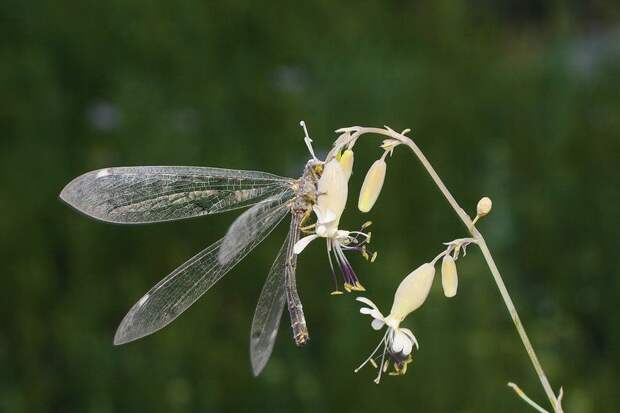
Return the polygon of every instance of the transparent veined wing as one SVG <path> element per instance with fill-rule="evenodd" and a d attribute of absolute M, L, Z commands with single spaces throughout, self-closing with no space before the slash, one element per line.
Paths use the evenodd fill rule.
<path fill-rule="evenodd" d="M 283 193 L 261 202 L 240 215 L 237 220 L 243 219 L 246 214 L 252 215 L 263 224 L 253 228 L 253 232 L 245 237 L 245 242 L 236 244 L 235 249 L 227 251 L 229 258 L 225 264 L 220 263 L 218 256 L 223 244 L 224 238 L 217 241 L 176 269 L 157 284 L 132 307 L 122 321 L 115 335 L 114 343 L 118 345 L 135 340 L 150 334 L 162 328 L 171 322 L 182 313 L 207 291 L 264 239 L 287 214 L 290 210 L 290 202 L 293 195 L 293 191 L 289 190 Z M 259 210 L 259 214 L 254 213 Z"/>
<path fill-rule="evenodd" d="M 257 230 L 265 224 L 265 212 L 272 208 L 271 203 L 259 203 L 239 216 L 231 225 L 223 239 L 222 244 L 219 250 L 218 258 L 221 265 L 226 265 L 230 260 L 234 259 L 238 250 L 250 242 Z M 281 195 L 277 195 L 273 197 L 274 200 L 283 197 L 289 201 L 292 197 L 290 190 L 285 192 Z"/>
<path fill-rule="evenodd" d="M 252 323 L 250 337 L 250 354 L 252 369 L 255 376 L 259 375 L 267 363 L 271 355 L 275 343 L 282 314 L 286 302 L 285 289 L 285 268 L 287 261 L 290 257 L 289 245 L 290 233 L 281 248 L 271 268 L 261 292 L 258 301 Z"/>
<path fill-rule="evenodd" d="M 141 166 L 139 167 L 117 167 L 91 171 L 76 178 L 63 189 L 60 195 L 61 199 L 84 214 L 99 220 L 112 223 L 129 224 L 149 223 L 183 219 L 227 211 L 252 205 L 289 188 L 294 180 L 263 172 L 236 170 L 206 167 L 174 167 Z"/>

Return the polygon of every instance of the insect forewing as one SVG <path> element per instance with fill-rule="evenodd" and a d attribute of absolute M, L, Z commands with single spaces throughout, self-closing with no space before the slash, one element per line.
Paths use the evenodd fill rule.
<path fill-rule="evenodd" d="M 138 167 L 119 167 L 103 169 L 89 172 L 74 179 L 61 191 L 60 198 L 81 212 L 96 219 L 112 223 L 129 224 L 149 223 L 182 219 L 227 211 L 252 205 L 289 188 L 293 180 L 262 172 L 203 167 L 174 167 L 142 166 Z"/>
<path fill-rule="evenodd" d="M 289 234 L 283 244 L 271 268 L 259 297 L 252 323 L 250 338 L 250 354 L 252 369 L 255 376 L 259 375 L 267 363 L 271 355 L 275 343 L 284 306 L 286 302 L 285 289 L 285 266 L 292 252 L 288 247 L 290 236 Z"/>
<path fill-rule="evenodd" d="M 244 216 L 251 215 L 262 224 L 252 227 L 253 232 L 246 234 L 245 241 L 234 245 L 234 249 L 227 249 L 227 261 L 222 264 L 218 258 L 219 252 L 222 247 L 224 238 L 216 242 L 186 262 L 158 283 L 131 308 L 119 326 L 114 339 L 115 344 L 123 344 L 145 336 L 162 328 L 171 322 L 190 306 L 207 291 L 268 235 L 290 210 L 289 202 L 293 193 L 289 190 L 261 202 L 240 215 L 236 220 L 244 220 Z"/>
<path fill-rule="evenodd" d="M 244 245 L 249 243 L 258 229 L 266 224 L 264 216 L 266 211 L 272 208 L 272 203 L 281 201 L 286 202 L 292 200 L 292 193 L 290 190 L 272 197 L 272 202 L 259 203 L 239 216 L 231 225 L 223 239 L 219 252 L 218 257 L 220 264 L 224 265 L 236 257 L 236 252 Z"/>

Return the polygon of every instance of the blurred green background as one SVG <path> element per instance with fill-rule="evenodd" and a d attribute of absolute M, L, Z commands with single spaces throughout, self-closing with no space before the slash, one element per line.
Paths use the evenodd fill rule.
<path fill-rule="evenodd" d="M 0 412 L 126 412 L 319 411 L 512 412 L 530 411 L 505 385 L 513 380 L 546 407 L 543 393 L 480 254 L 474 247 L 459 263 L 460 294 L 448 301 L 437 281 L 425 306 L 407 319 L 422 345 L 406 377 L 388 377 L 377 387 L 372 369 L 352 372 L 379 340 L 351 296 L 330 297 L 331 281 L 324 249 L 314 244 L 299 258 L 298 281 L 313 341 L 302 350 L 293 346 L 286 314 L 271 362 L 258 380 L 251 376 L 248 351 L 250 321 L 263 281 L 287 229 L 283 225 L 177 321 L 155 335 L 123 347 L 112 347 L 113 332 L 129 307 L 159 279 L 222 235 L 237 213 L 159 225 L 127 227 L 107 225 L 89 220 L 59 202 L 56 195 L 69 180 L 91 169 L 123 165 L 204 165 L 267 171 L 297 177 L 307 157 L 298 121 L 305 118 L 320 154 L 329 149 L 336 128 L 355 124 L 414 129 L 412 134 L 464 208 L 473 213 L 480 195 L 492 196 L 495 210 L 480 224 L 554 387 L 565 386 L 565 412 L 615 411 L 618 407 L 620 294 L 618 263 L 620 116 L 620 4 L 616 1 L 505 1 L 363 2 L 145 1 L 0 1 L 0 252 L 3 264 L 0 309 Z M 351 258 L 371 297 L 387 312 L 395 289 L 403 275 L 440 252 L 442 242 L 466 235 L 464 229 L 410 152 L 401 149 L 389 160 L 387 181 L 379 202 L 367 217 L 355 211 L 356 196 L 367 168 L 380 154 L 378 138 L 359 141 L 344 227 L 356 227 L 366 219 L 373 219 L 373 243 L 380 255 L 373 265 Z"/>

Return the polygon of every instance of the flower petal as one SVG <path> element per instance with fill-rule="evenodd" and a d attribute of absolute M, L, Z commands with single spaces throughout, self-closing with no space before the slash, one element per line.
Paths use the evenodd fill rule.
<path fill-rule="evenodd" d="M 371 322 L 371 327 L 375 330 L 380 330 L 385 324 L 385 323 L 382 319 L 376 318 Z"/>
<path fill-rule="evenodd" d="M 360 313 L 365 315 L 369 315 L 373 314 L 376 310 L 375 310 L 371 308 L 363 307 L 361 308 L 360 309 Z"/>
<path fill-rule="evenodd" d="M 370 299 L 369 299 L 365 297 L 359 296 L 355 298 L 357 299 L 356 300 L 365 304 L 373 308 L 374 309 L 378 310 L 378 309 L 377 305 L 373 303 Z"/>
<path fill-rule="evenodd" d="M 409 355 L 412 351 L 413 347 L 413 340 L 412 342 L 409 338 L 405 343 L 402 352 L 405 356 Z"/>
<path fill-rule="evenodd" d="M 411 342 L 415 345 L 418 350 L 419 348 L 419 344 L 415 336 L 410 329 L 405 328 L 401 328 L 400 331 L 407 335 L 411 340 Z"/>
<path fill-rule="evenodd" d="M 383 317 L 379 310 L 365 307 L 360 308 L 360 310 L 361 315 L 362 314 L 369 315 L 375 319 L 379 319 L 379 320 L 383 321 Z"/>
<path fill-rule="evenodd" d="M 397 330 L 394 335 L 393 340 L 391 344 L 391 348 L 394 353 L 401 353 L 405 347 L 408 341 L 409 343 L 410 341 L 409 337 L 405 334 L 399 330 Z"/>
<path fill-rule="evenodd" d="M 344 230 L 338 230 L 336 233 L 336 239 L 341 240 L 345 240 L 349 237 L 350 231 Z"/>
<path fill-rule="evenodd" d="M 302 238 L 295 243 L 293 250 L 294 254 L 300 254 L 310 242 L 319 237 L 317 236 L 319 235 L 313 234 Z"/>

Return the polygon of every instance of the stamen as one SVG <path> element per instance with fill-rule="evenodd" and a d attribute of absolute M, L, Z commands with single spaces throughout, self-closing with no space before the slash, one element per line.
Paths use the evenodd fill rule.
<path fill-rule="evenodd" d="M 386 352 L 387 352 L 387 345 L 388 347 L 387 341 L 387 339 L 384 348 L 384 350 L 382 356 L 381 362 L 381 366 L 383 366 Z M 384 369 L 379 369 L 379 372 L 377 378 L 373 381 L 377 384 L 379 384 L 383 370 Z"/>
<path fill-rule="evenodd" d="M 340 244 L 336 243 L 334 246 L 335 254 L 340 260 L 341 268 L 345 277 L 346 281 L 349 285 L 350 289 L 352 290 L 356 289 L 356 285 L 360 283 L 359 282 L 354 270 L 346 257 L 343 252 Z"/>
<path fill-rule="evenodd" d="M 366 291 L 366 289 L 362 286 L 360 282 L 358 281 L 352 289 L 356 291 Z"/>
<path fill-rule="evenodd" d="M 350 285 L 349 281 L 350 281 L 345 270 L 343 268 L 343 264 L 341 261 L 341 257 L 338 253 L 339 248 L 334 244 L 332 250 L 337 263 L 344 281 L 344 286 L 345 290 L 347 289 L 347 285 Z M 335 274 L 334 272 L 334 276 L 335 278 Z M 348 289 L 347 292 L 349 292 Z"/>
<path fill-rule="evenodd" d="M 372 256 L 370 260 L 370 261 L 372 264 L 375 260 L 378 254 L 378 253 L 379 252 L 375 251 Z"/>
<path fill-rule="evenodd" d="M 327 244 L 328 259 L 329 261 L 330 267 L 335 285 L 335 289 L 336 289 L 332 294 L 333 296 L 336 292 L 340 294 L 342 294 L 341 293 L 338 288 L 338 283 L 332 260 L 331 255 L 330 241 L 328 239 Z"/>
<path fill-rule="evenodd" d="M 370 362 L 373 366 L 377 367 L 377 364 L 374 362 L 373 357 L 375 354 L 385 342 L 388 331 L 386 331 L 386 332 L 375 349 L 372 352 L 368 358 L 358 367 L 353 371 L 356 373 L 368 363 Z M 385 350 L 384 348 L 384 352 L 385 354 Z"/>

